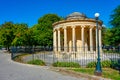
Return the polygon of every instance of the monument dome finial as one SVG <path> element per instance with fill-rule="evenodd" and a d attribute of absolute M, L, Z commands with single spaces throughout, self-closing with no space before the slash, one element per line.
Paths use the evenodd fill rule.
<path fill-rule="evenodd" d="M 86 18 L 86 15 L 82 13 L 76 12 L 72 12 L 74 13 L 69 14 L 66 19 L 77 19 Z"/>

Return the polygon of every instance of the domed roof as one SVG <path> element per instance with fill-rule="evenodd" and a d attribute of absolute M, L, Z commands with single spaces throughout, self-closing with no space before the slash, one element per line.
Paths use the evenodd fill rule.
<path fill-rule="evenodd" d="M 67 16 L 67 19 L 77 19 L 86 18 L 86 15 L 82 13 L 76 12 L 75 12 L 71 13 L 71 14 Z"/>

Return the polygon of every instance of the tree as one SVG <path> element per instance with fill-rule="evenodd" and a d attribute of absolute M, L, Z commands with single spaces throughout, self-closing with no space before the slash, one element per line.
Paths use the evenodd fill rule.
<path fill-rule="evenodd" d="M 24 36 L 25 36 L 25 45 L 28 46 L 33 46 L 35 41 L 34 40 L 34 36 L 33 31 L 30 27 L 26 32 Z"/>
<path fill-rule="evenodd" d="M 120 27 L 116 28 L 112 28 L 111 33 L 112 33 L 111 40 L 111 46 L 113 44 L 117 46 L 120 45 Z"/>
<path fill-rule="evenodd" d="M 2 42 L 1 35 L 0 36 L 0 45 L 2 45 Z M 1 30 L 1 28 L 2 26 L 0 24 L 0 34 L 1 34 L 2 28 Z"/>
<path fill-rule="evenodd" d="M 64 19 L 55 14 L 47 14 L 42 17 L 38 19 L 38 25 L 39 23 L 42 27 L 40 28 L 45 29 L 53 29 L 52 25 L 55 21 L 56 22 L 61 20 Z"/>
<path fill-rule="evenodd" d="M 114 9 L 112 15 L 110 16 L 111 18 L 110 24 L 114 27 L 112 28 L 120 28 L 120 4 L 118 7 Z"/>
<path fill-rule="evenodd" d="M 5 22 L 4 24 L 0 25 L 0 44 L 1 44 L 9 49 L 9 48 L 11 45 L 14 46 L 31 46 L 35 45 L 35 46 L 39 45 L 44 46 L 42 45 L 47 46 L 52 46 L 53 38 L 53 29 L 52 25 L 53 23 L 58 21 L 62 19 L 62 18 L 58 16 L 55 14 L 47 14 L 42 17 L 38 19 L 38 24 L 34 25 L 32 28 L 28 28 L 28 25 L 23 23 L 19 24 L 14 24 L 11 22 Z"/>
<path fill-rule="evenodd" d="M 43 46 L 52 46 L 53 42 L 53 28 L 52 24 L 55 22 L 60 21 L 58 20 L 62 20 L 63 19 L 55 14 L 47 14 L 42 17 L 38 19 L 38 24 L 34 25 L 33 28 L 34 32 L 33 30 L 33 34 L 35 34 L 35 36 L 34 37 L 37 42 L 37 44 L 41 45 L 41 46 L 45 45 Z"/>
<path fill-rule="evenodd" d="M 111 19 L 110 24 L 113 26 L 111 31 L 113 35 L 109 38 L 113 38 L 111 39 L 112 41 L 111 40 L 112 43 L 110 44 L 114 45 L 112 44 L 116 45 L 120 45 L 120 4 L 115 10 L 114 8 L 112 15 L 111 14 Z"/>
<path fill-rule="evenodd" d="M 15 34 L 14 32 L 15 37 L 12 42 L 12 45 L 17 46 L 24 46 L 25 44 L 25 33 L 26 33 L 28 29 L 28 25 L 24 23 L 20 23 L 22 24 L 14 24 L 15 26 L 15 30 L 16 28 Z"/>
<path fill-rule="evenodd" d="M 114 33 L 112 33 L 110 28 L 106 28 L 106 30 L 104 27 L 104 32 L 103 33 L 105 34 L 102 35 L 103 37 L 102 41 L 104 45 L 111 45 L 112 43 L 112 39 L 111 41 L 113 34 Z"/>
<path fill-rule="evenodd" d="M 5 22 L 5 23 L 1 25 L 0 30 L 0 43 L 9 50 L 9 47 L 12 46 L 24 46 L 27 41 L 26 42 L 25 35 L 28 30 L 28 28 L 27 24 L 22 23 L 20 24 L 14 24 L 11 22 Z"/>
<path fill-rule="evenodd" d="M 2 44 L 3 45 L 9 50 L 10 50 L 9 47 L 11 46 L 11 42 L 12 42 L 15 36 L 14 34 L 15 30 L 15 27 L 13 23 L 11 22 L 4 22 L 6 23 L 2 24 L 0 31 L 0 37 L 1 39 L 0 40 Z"/>

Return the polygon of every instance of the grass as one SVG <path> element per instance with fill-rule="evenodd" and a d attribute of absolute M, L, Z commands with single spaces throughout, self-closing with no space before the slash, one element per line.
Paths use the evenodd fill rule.
<path fill-rule="evenodd" d="M 114 80 L 120 80 L 120 75 L 118 71 L 110 68 L 103 68 L 102 71 L 102 77 L 107 78 Z M 95 68 L 76 68 L 72 69 L 69 69 L 77 72 L 86 73 L 84 74 L 94 75 Z"/>
<path fill-rule="evenodd" d="M 19 55 L 18 55 L 13 58 L 13 60 L 19 62 L 24 63 L 22 59 L 23 57 L 28 55 L 30 54 L 25 54 L 27 53 Z"/>
<path fill-rule="evenodd" d="M 36 59 L 34 60 L 28 61 L 27 64 L 39 65 L 44 66 L 45 66 L 45 62 L 44 62 L 41 60 Z M 13 60 L 21 63 L 26 63 L 21 59 L 25 56 L 31 55 L 29 54 L 21 54 L 16 56 L 15 56 Z"/>
<path fill-rule="evenodd" d="M 73 62 L 56 62 L 52 64 L 54 65 L 52 66 L 57 67 L 76 67 L 77 68 L 81 66 L 77 63 Z"/>
<path fill-rule="evenodd" d="M 26 62 L 29 64 L 38 65 L 45 66 L 45 62 L 41 60 L 37 59 L 33 60 Z"/>

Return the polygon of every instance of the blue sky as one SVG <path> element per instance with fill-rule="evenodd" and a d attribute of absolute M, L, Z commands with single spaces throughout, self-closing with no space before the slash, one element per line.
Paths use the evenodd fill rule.
<path fill-rule="evenodd" d="M 30 27 L 37 23 L 38 19 L 39 18 L 44 15 L 48 13 L 53 13 L 63 17 L 65 17 L 71 13 L 74 12 L 81 12 L 87 15 L 87 17 L 92 18 L 94 18 L 94 14 L 97 12 L 101 13 L 100 14 L 100 18 L 108 28 L 109 27 L 111 26 L 107 23 L 110 21 L 110 15 L 111 15 L 113 10 L 120 4 L 120 0 L 0 0 L 0 24 L 2 24 L 7 21 L 11 21 L 15 23 L 27 23 L 29 26 Z"/>

